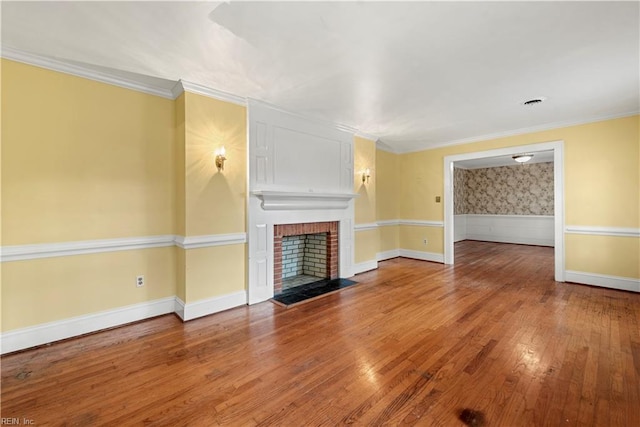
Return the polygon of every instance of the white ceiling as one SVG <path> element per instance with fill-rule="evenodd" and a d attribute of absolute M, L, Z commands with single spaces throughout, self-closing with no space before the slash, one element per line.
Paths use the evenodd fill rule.
<path fill-rule="evenodd" d="M 298 113 L 352 127 L 376 137 L 399 153 L 508 134 L 633 114 L 640 110 L 640 2 L 209 2 L 2 2 L 2 46 L 116 73 L 151 85 L 171 87 L 179 78 L 243 97 L 258 99 Z M 530 107 L 521 106 L 522 101 L 541 96 L 548 98 L 544 103 Z"/>

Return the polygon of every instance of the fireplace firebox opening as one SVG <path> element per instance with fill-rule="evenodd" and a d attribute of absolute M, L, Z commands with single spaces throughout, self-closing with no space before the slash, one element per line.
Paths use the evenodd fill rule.
<path fill-rule="evenodd" d="M 333 279 L 338 278 L 338 221 L 295 224 L 279 224 L 274 226 L 274 294 L 277 295 L 286 290 L 323 279 Z"/>

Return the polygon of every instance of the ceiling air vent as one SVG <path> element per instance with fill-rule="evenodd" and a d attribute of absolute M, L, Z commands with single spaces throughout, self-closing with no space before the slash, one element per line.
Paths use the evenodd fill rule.
<path fill-rule="evenodd" d="M 523 101 L 523 105 L 528 106 L 536 105 L 541 103 L 547 98 L 541 97 L 540 98 L 536 98 L 528 100 L 524 102 Z"/>

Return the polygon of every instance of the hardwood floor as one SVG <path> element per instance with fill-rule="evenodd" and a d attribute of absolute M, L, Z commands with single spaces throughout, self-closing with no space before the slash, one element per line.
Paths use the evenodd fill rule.
<path fill-rule="evenodd" d="M 456 267 L 402 258 L 382 262 L 378 270 L 356 276 L 360 284 L 324 298 L 287 309 L 268 302 L 249 307 L 242 307 L 182 324 L 176 316 L 168 315 L 104 332 L 2 357 L 2 416 L 32 419 L 34 425 L 136 425 L 183 426 L 420 425 L 554 426 L 561 425 L 640 426 L 640 294 L 553 282 L 553 250 L 549 248 L 476 242 L 457 243 Z"/>

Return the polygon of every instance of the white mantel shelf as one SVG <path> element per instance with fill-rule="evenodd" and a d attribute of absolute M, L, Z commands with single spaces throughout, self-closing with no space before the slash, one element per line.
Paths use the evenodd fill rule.
<path fill-rule="evenodd" d="M 253 191 L 251 194 L 261 199 L 261 207 L 265 210 L 306 210 L 329 209 L 347 209 L 350 201 L 359 195 L 354 193 L 326 193 L 304 192 L 272 191 Z"/>

